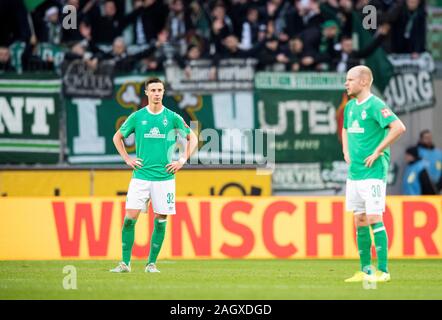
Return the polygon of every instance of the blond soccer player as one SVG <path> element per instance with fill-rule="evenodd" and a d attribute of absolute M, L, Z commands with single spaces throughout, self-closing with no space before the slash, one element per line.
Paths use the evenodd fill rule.
<path fill-rule="evenodd" d="M 380 282 L 390 281 L 391 277 L 388 268 L 388 240 L 383 218 L 386 202 L 386 184 L 390 159 L 390 145 L 396 141 L 406 130 L 405 126 L 386 104 L 385 102 L 371 92 L 373 77 L 371 70 L 367 67 L 360 65 L 348 70 L 345 86 L 348 95 L 353 98 L 346 104 L 344 112 L 344 123 L 342 131 L 343 151 L 345 160 L 349 165 L 348 178 L 346 184 L 346 209 L 354 213 L 354 221 L 357 231 L 357 243 L 360 259 L 360 269 L 352 277 L 345 280 L 345 282 L 362 282 L 369 275 L 371 279 Z M 376 252 L 378 259 L 378 270 L 372 274 L 371 261 L 371 254 L 372 240 L 370 232 L 370 227 L 373 233 Z"/>

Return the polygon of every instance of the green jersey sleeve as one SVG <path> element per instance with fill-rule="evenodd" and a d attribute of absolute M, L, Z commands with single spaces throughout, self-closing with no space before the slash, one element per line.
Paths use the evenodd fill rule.
<path fill-rule="evenodd" d="M 190 128 L 185 122 L 183 118 L 179 115 L 175 113 L 174 116 L 174 127 L 182 137 L 188 137 L 186 136 L 190 134 Z"/>
<path fill-rule="evenodd" d="M 121 134 L 126 138 L 132 133 L 135 131 L 135 113 L 132 113 L 121 126 L 120 129 Z"/>
<path fill-rule="evenodd" d="M 373 119 L 383 128 L 387 127 L 390 123 L 396 120 L 398 120 L 398 118 L 388 106 L 380 101 L 376 101 L 372 106 L 371 111 Z"/>

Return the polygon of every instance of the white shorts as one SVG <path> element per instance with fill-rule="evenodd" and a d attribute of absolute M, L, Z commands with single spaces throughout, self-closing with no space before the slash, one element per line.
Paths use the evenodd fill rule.
<path fill-rule="evenodd" d="M 171 215 L 175 214 L 175 179 L 173 179 L 162 181 L 150 181 L 132 178 L 130 182 L 126 200 L 126 209 L 139 209 L 143 212 L 147 212 L 147 204 L 149 199 L 151 199 L 154 212 L 160 214 Z"/>
<path fill-rule="evenodd" d="M 382 215 L 385 210 L 386 198 L 386 184 L 383 180 L 377 179 L 355 180 L 347 179 L 346 186 L 346 210 L 355 212 L 353 214 L 360 214 L 365 213 L 369 215 L 371 214 Z"/>

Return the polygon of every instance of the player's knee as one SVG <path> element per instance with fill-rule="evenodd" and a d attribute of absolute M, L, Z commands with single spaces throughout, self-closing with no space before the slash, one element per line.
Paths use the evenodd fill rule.
<path fill-rule="evenodd" d="M 367 219 L 368 219 L 368 224 L 374 224 L 380 222 L 382 222 L 382 215 L 369 215 Z"/>
<path fill-rule="evenodd" d="M 355 215 L 355 219 L 354 220 L 356 225 L 358 226 L 362 226 L 367 225 L 367 218 L 365 214 L 358 214 L 360 215 Z"/>
<path fill-rule="evenodd" d="M 137 219 L 140 212 L 140 210 L 135 210 L 129 209 L 131 210 L 126 210 L 126 217 L 130 219 L 135 220 Z"/>
<path fill-rule="evenodd" d="M 155 219 L 160 220 L 167 220 L 167 215 L 157 214 L 155 214 Z"/>

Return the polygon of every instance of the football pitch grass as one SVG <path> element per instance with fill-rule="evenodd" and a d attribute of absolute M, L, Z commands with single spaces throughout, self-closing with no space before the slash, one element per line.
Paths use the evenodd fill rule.
<path fill-rule="evenodd" d="M 97 260 L 91 261 L 64 261 L 0 261 L 0 299 L 111 299 L 182 300 L 236 300 L 259 299 L 264 300 L 333 299 L 442 299 L 442 260 L 390 260 L 391 283 L 378 283 L 375 290 L 364 289 L 362 283 L 344 283 L 344 279 L 351 276 L 357 269 L 359 264 L 358 260 L 161 260 L 157 265 L 161 272 L 156 274 L 144 272 L 144 261 L 136 260 L 132 262 L 132 273 L 114 274 L 107 271 L 117 265 L 116 261 Z M 63 268 L 68 265 L 74 266 L 77 274 L 77 290 L 67 290 L 63 288 L 63 278 L 74 274 L 63 273 Z"/>

